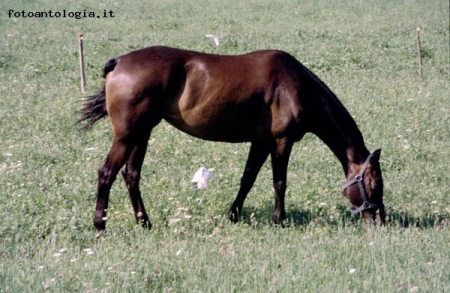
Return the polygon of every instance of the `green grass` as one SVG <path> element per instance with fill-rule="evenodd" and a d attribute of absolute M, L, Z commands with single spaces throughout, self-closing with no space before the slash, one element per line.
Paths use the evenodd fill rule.
<path fill-rule="evenodd" d="M 307 3 L 265 1 L 108 1 L 65 4 L 44 0 L 32 2 L 7 0 L 0 3 L 0 174 L 0 292 L 125 292 L 172 291 L 243 292 L 450 292 L 450 196 L 449 187 L 450 127 L 448 94 L 450 90 L 449 11 L 448 1 L 318 0 Z M 288 228 L 274 227 L 270 221 L 273 203 L 270 163 L 265 164 L 244 207 L 244 220 L 236 225 L 229 224 L 225 216 L 238 188 L 249 144 L 218 144 L 193 139 L 162 122 L 153 132 L 144 166 L 141 187 L 154 230 L 149 232 L 135 226 L 133 214 L 121 177 L 114 186 L 111 193 L 107 233 L 97 235 L 91 223 L 95 204 L 96 171 L 111 145 L 111 129 L 106 119 L 84 136 L 74 127 L 80 102 L 76 35 L 79 31 L 84 34 L 87 87 L 91 93 L 102 85 L 101 68 L 109 58 L 138 48 L 158 44 L 223 54 L 233 54 L 266 48 L 282 49 L 291 53 L 320 76 L 338 96 L 356 120 L 370 149 L 383 148 L 381 163 L 385 180 L 385 202 L 389 219 L 385 229 L 350 220 L 347 200 L 341 195 L 340 186 L 344 179 L 338 160 L 316 137 L 309 135 L 294 147 L 289 172 L 287 197 Z M 113 10 L 116 17 L 109 19 L 28 19 L 8 17 L 8 10 Z M 214 168 L 215 177 L 204 191 L 197 191 L 189 181 L 199 166 Z M 424 74 L 422 82 L 418 76 L 415 37 L 416 26 L 421 26 L 421 34 Z M 204 34 L 215 34 L 222 38 L 218 48 Z"/>

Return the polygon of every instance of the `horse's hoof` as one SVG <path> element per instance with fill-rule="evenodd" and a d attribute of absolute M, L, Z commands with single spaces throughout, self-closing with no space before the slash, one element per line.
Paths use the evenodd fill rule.
<path fill-rule="evenodd" d="M 279 226 L 284 227 L 284 221 L 286 220 L 286 216 L 285 215 L 281 215 L 277 213 L 274 213 L 272 216 L 273 223 L 276 225 L 281 225 Z"/>
<path fill-rule="evenodd" d="M 237 223 L 239 220 L 239 214 L 237 208 L 231 208 L 229 212 L 229 220 L 234 223 Z"/>
<path fill-rule="evenodd" d="M 148 220 L 141 219 L 143 220 L 140 220 L 141 227 L 146 228 L 146 229 L 150 230 L 152 229 L 152 225 L 150 221 L 147 219 Z"/>
<path fill-rule="evenodd" d="M 96 229 L 100 232 L 100 231 L 104 231 L 106 227 L 106 221 L 102 220 L 95 220 L 94 218 L 93 224 Z"/>

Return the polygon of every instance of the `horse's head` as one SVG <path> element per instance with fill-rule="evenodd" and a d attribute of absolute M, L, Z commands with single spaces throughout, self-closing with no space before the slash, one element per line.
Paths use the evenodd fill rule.
<path fill-rule="evenodd" d="M 352 204 L 354 208 L 351 215 L 355 215 L 361 213 L 364 219 L 371 219 L 375 220 L 376 216 L 376 211 L 379 210 L 380 219 L 383 226 L 385 223 L 386 216 L 385 207 L 383 203 L 383 181 L 379 161 L 381 153 L 381 148 L 370 154 L 360 169 L 355 171 L 348 175 L 347 180 L 343 187 L 344 194 Z"/>

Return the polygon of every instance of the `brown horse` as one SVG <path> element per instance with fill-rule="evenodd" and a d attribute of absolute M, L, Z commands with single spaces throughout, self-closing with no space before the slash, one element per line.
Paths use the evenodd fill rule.
<path fill-rule="evenodd" d="M 385 211 L 383 203 L 383 182 L 379 164 L 380 150 L 370 154 L 365 145 L 361 134 L 354 120 L 330 89 L 314 74 L 287 52 L 272 50 L 264 50 L 237 56 L 221 56 L 159 46 L 138 50 L 110 60 L 104 66 L 105 85 L 99 94 L 87 98 L 81 110 L 82 116 L 78 122 L 86 121 L 85 130 L 89 129 L 104 116 L 109 116 L 114 136 L 112 146 L 98 173 L 98 191 L 94 225 L 99 230 L 105 229 L 105 219 L 111 187 L 120 169 L 125 180 L 137 222 L 151 229 L 151 224 L 143 204 L 139 187 L 141 169 L 152 129 L 163 119 L 180 130 L 195 137 L 207 140 L 232 143 L 252 142 L 238 193 L 229 211 L 231 221 L 239 221 L 244 201 L 252 186 L 262 165 L 270 153 L 273 172 L 273 185 L 275 193 L 274 222 L 280 225 L 286 218 L 284 203 L 288 162 L 293 144 L 301 139 L 307 131 L 315 134 L 328 146 L 342 164 L 347 182 L 344 186 L 344 193 L 353 206 L 355 214 L 362 213 L 363 218 L 375 219 L 376 211 L 380 210 L 381 224 L 385 223 Z"/>

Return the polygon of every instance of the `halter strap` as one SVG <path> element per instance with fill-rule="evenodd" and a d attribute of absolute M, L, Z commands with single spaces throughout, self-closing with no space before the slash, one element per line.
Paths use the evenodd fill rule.
<path fill-rule="evenodd" d="M 376 150 L 376 151 L 369 155 L 362 166 L 360 172 L 352 179 L 348 181 L 342 186 L 342 190 L 344 191 L 349 187 L 355 184 L 358 184 L 359 189 L 361 198 L 362 198 L 363 203 L 362 205 L 351 212 L 352 216 L 353 216 L 362 212 L 366 210 L 373 209 L 384 209 L 384 205 L 383 203 L 379 204 L 373 204 L 368 201 L 366 192 L 363 181 L 364 175 L 365 172 L 370 161 L 372 157 L 375 152 L 379 151 L 380 150 Z"/>

